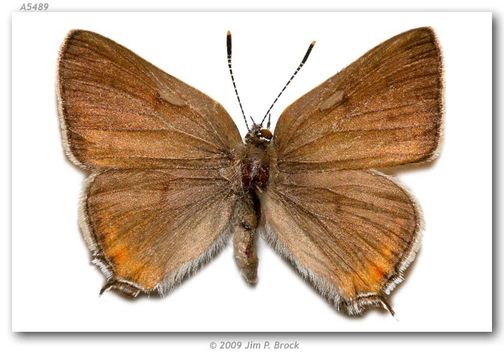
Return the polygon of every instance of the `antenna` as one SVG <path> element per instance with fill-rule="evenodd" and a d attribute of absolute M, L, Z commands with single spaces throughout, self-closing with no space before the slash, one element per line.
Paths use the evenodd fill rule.
<path fill-rule="evenodd" d="M 261 127 L 263 123 L 267 116 L 270 115 L 270 112 L 273 107 L 279 98 L 290 83 L 303 66 L 307 60 L 316 42 L 312 41 L 307 50 L 301 62 L 295 71 L 275 99 L 264 116 L 260 124 Z M 270 124 L 270 118 L 269 118 L 267 127 L 269 128 Z"/>
<path fill-rule="evenodd" d="M 241 111 L 243 117 L 247 128 L 250 132 L 250 129 L 243 109 L 236 85 L 232 68 L 232 44 L 231 33 L 229 30 L 227 33 L 227 56 L 228 66 L 231 78 L 235 92 Z"/>

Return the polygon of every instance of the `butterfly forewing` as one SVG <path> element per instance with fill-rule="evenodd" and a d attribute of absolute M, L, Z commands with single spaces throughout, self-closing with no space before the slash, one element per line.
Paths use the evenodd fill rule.
<path fill-rule="evenodd" d="M 59 61 L 58 86 L 61 117 L 65 120 L 62 124 L 69 157 L 79 164 L 89 168 L 158 168 L 163 167 L 204 168 L 216 168 L 228 166 L 231 152 L 242 141 L 238 129 L 222 106 L 194 88 L 167 74 L 122 46 L 100 35 L 90 32 L 77 30 L 69 34 L 62 48 Z"/>
<path fill-rule="evenodd" d="M 375 47 L 349 66 L 314 89 L 289 106 L 281 115 L 275 130 L 275 145 L 278 155 L 278 166 L 281 171 L 290 172 L 315 171 L 333 169 L 359 169 L 380 168 L 428 160 L 434 155 L 439 143 L 442 107 L 442 71 L 440 50 L 432 28 L 418 28 L 398 35 Z"/>
<path fill-rule="evenodd" d="M 236 201 L 236 187 L 240 180 L 234 176 L 236 148 L 241 145 L 241 137 L 235 125 L 220 104 L 181 81 L 167 74 L 120 45 L 98 34 L 77 30 L 69 34 L 61 50 L 58 77 L 58 96 L 63 138 L 69 159 L 91 172 L 82 199 L 81 227 L 87 239 L 94 260 L 108 279 L 107 287 L 135 296 L 140 292 L 166 292 L 202 264 L 210 259 L 225 242 Z"/>

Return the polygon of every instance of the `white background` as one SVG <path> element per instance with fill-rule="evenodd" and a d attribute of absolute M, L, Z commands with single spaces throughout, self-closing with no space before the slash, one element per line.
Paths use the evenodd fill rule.
<path fill-rule="evenodd" d="M 0 332 L 1 355 L 10 359 L 104 359 L 112 356 L 124 359 L 136 359 L 140 357 L 171 358 L 205 357 L 211 359 L 234 359 L 238 356 L 245 359 L 288 357 L 292 359 L 305 359 L 309 356 L 320 357 L 363 359 L 418 359 L 445 357 L 461 359 L 500 359 L 504 350 L 502 299 L 502 264 L 503 248 L 500 244 L 501 224 L 504 220 L 500 207 L 502 203 L 502 193 L 499 189 L 497 181 L 502 178 L 502 149 L 503 127 L 499 125 L 502 78 L 501 63 L 503 2 L 499 0 L 460 1 L 456 3 L 448 0 L 429 0 L 405 2 L 398 0 L 383 0 L 378 3 L 372 0 L 355 0 L 351 2 L 337 2 L 322 0 L 293 0 L 287 3 L 275 0 L 256 0 L 252 3 L 229 0 L 213 0 L 210 6 L 207 0 L 187 0 L 183 2 L 166 4 L 164 0 L 124 0 L 119 3 L 107 0 L 89 0 L 85 2 L 51 1 L 51 10 L 148 10 L 230 10 L 297 10 L 346 11 L 350 10 L 395 11 L 402 9 L 415 11 L 422 10 L 493 10 L 494 60 L 494 145 L 495 157 L 494 182 L 497 186 L 494 195 L 494 290 L 493 334 L 384 334 L 380 336 L 375 334 L 251 334 L 130 334 L 32 334 L 12 333 L 11 268 L 11 175 L 11 45 L 11 14 L 19 8 L 21 2 L 17 0 L 0 2 L 0 46 L 3 54 L 0 58 L 4 80 L 0 86 L 0 99 L 3 112 L 0 131 L 1 141 L 0 162 L 5 176 L 0 177 L 4 200 L 0 209 L 0 228 L 4 230 L 0 251 L 3 256 L 3 269 L 0 284 L 3 290 L 0 300 L 0 322 L 3 326 Z M 210 341 L 229 340 L 300 340 L 300 351 L 217 351 L 208 349 Z M 464 324 L 463 312 L 457 323 Z M 467 71 L 480 71 L 468 65 Z M 398 292 L 393 300 L 397 307 Z M 34 33 L 34 41 L 39 40 Z"/>
<path fill-rule="evenodd" d="M 366 13 L 78 13 L 18 14 L 12 19 L 12 168 L 12 262 L 12 327 L 14 331 L 419 331 L 492 331 L 491 175 L 492 170 L 491 37 L 491 13 Z M 446 73 L 446 110 L 445 137 L 440 158 L 430 167 L 399 173 L 399 179 L 411 189 L 424 211 L 426 227 L 423 237 L 423 247 L 407 280 L 391 298 L 398 318 L 374 311 L 357 320 L 337 313 L 262 241 L 259 245 L 259 284 L 252 289 L 243 282 L 233 262 L 231 245 L 210 264 L 166 298 L 128 301 L 112 293 L 97 295 L 104 278 L 89 262 L 89 255 L 77 226 L 77 204 L 84 175 L 63 157 L 55 101 L 55 67 L 59 47 L 68 30 L 75 28 L 92 30 L 117 41 L 171 74 L 198 88 L 223 104 L 244 132 L 244 127 L 228 74 L 225 49 L 225 30 L 232 29 L 234 44 L 234 69 L 246 113 L 260 119 L 302 57 L 310 41 L 318 40 L 310 59 L 273 111 L 273 120 L 290 103 L 377 44 L 405 30 L 424 25 L 432 26 L 438 35 L 443 50 Z"/>

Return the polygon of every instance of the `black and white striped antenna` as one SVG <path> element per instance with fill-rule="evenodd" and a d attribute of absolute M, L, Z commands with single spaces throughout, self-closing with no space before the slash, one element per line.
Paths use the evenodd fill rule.
<path fill-rule="evenodd" d="M 290 78 L 284 86 L 271 105 L 264 116 L 260 124 L 261 128 L 267 116 L 268 117 L 267 128 L 269 128 L 271 124 L 271 110 L 282 94 L 303 66 L 307 60 L 315 44 L 315 41 L 312 41 L 307 50 L 302 60 Z M 241 101 L 236 84 L 232 68 L 232 40 L 231 33 L 229 30 L 227 33 L 227 54 L 228 66 L 231 78 L 235 92 L 240 108 L 243 117 L 248 131 L 250 131 L 250 128 L 248 124 L 247 120 Z M 256 124 L 251 116 L 251 120 L 255 126 Z"/>
<path fill-rule="evenodd" d="M 264 122 L 264 121 L 269 114 L 269 116 L 267 126 L 267 128 L 269 128 L 271 124 L 271 117 L 270 112 L 273 107 L 279 98 L 303 66 L 307 60 L 316 42 L 312 41 L 307 50 L 302 60 L 290 78 L 284 86 L 271 105 L 261 121 L 260 125 L 261 127 Z"/>
<path fill-rule="evenodd" d="M 235 92 L 241 111 L 243 117 L 247 128 L 250 132 L 250 129 L 245 115 L 241 101 L 239 95 L 238 90 L 236 85 L 232 68 L 232 42 L 231 33 L 229 30 L 227 33 L 227 54 L 228 66 L 231 78 Z"/>

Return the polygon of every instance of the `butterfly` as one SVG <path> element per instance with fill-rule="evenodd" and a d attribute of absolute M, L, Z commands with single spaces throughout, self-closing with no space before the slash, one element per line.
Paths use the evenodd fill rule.
<path fill-rule="evenodd" d="M 233 120 L 220 104 L 196 89 L 164 72 L 126 48 L 99 34 L 82 30 L 71 31 L 62 45 L 58 65 L 57 97 L 63 144 L 67 157 L 87 174 L 80 206 L 80 227 L 89 248 L 93 262 L 105 276 L 106 282 L 101 291 L 110 290 L 133 297 L 143 294 L 166 294 L 215 256 L 232 237 L 234 258 L 246 283 L 256 284 L 258 264 L 256 242 L 263 237 L 282 256 L 331 304 L 350 315 L 358 315 L 371 308 L 383 308 L 393 313 L 388 298 L 419 250 L 422 219 L 414 198 L 395 179 L 376 170 L 429 161 L 436 157 L 441 133 L 443 106 L 442 58 L 439 45 L 432 28 L 424 27 L 406 31 L 382 43 L 287 107 L 279 117 L 274 132 L 261 122 L 251 124 L 243 141 Z M 227 34 L 228 65 L 243 116 L 246 121 L 231 67 L 231 35 Z M 313 42 L 289 83 L 306 60 L 313 47 Z"/>

